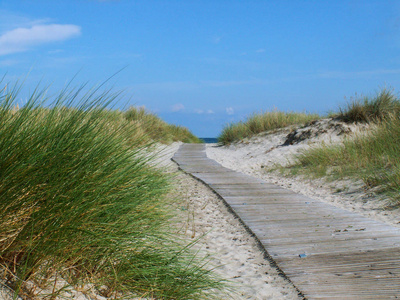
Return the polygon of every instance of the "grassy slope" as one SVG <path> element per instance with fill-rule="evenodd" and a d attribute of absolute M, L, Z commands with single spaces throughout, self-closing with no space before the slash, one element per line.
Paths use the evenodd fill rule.
<path fill-rule="evenodd" d="M 300 113 L 288 112 L 288 113 L 277 111 L 271 111 L 258 114 L 254 114 L 247 118 L 244 122 L 232 123 L 223 128 L 222 132 L 218 138 L 219 142 L 226 145 L 239 140 L 250 137 L 258 133 L 273 129 L 285 127 L 290 125 L 306 123 L 321 118 L 315 114 Z"/>
<path fill-rule="evenodd" d="M 122 113 L 124 119 L 135 124 L 141 128 L 151 139 L 159 141 L 164 143 L 168 143 L 176 141 L 182 141 L 186 143 L 200 143 L 201 141 L 195 136 L 186 128 L 184 127 L 166 123 L 157 116 L 149 112 L 142 108 L 131 107 L 126 111 Z"/>
<path fill-rule="evenodd" d="M 400 202 L 400 122 L 399 118 L 400 112 L 400 101 L 392 91 L 384 89 L 373 98 L 355 99 L 339 112 L 337 117 L 347 122 L 367 122 L 375 125 L 377 129 L 366 135 L 359 135 L 346 141 L 340 146 L 321 146 L 305 152 L 298 158 L 298 162 L 293 168 L 298 171 L 308 175 L 321 177 L 326 176 L 331 178 L 346 177 L 354 178 L 363 180 L 367 188 L 376 188 L 390 196 L 397 206 Z"/>
<path fill-rule="evenodd" d="M 169 222 L 171 216 L 166 195 L 169 189 L 169 177 L 148 165 L 149 158 L 142 155 L 153 142 L 151 128 L 146 122 L 139 124 L 123 113 L 106 109 L 107 104 L 119 95 L 108 92 L 91 91 L 85 94 L 81 89 L 63 91 L 44 108 L 42 101 L 45 92 L 36 91 L 21 109 L 14 109 L 19 87 L 10 90 L 4 89 L 0 92 L 0 264 L 2 279 L 19 294 L 32 299 L 43 287 L 55 296 L 62 290 L 53 285 L 54 280 L 61 277 L 73 286 L 83 286 L 88 283 L 94 284 L 104 296 L 124 296 L 135 295 L 168 299 L 211 298 L 210 289 L 219 288 L 220 284 L 206 268 L 202 267 L 203 262 L 194 256 L 171 232 Z M 164 142 L 166 134 L 173 139 L 177 136 L 169 132 L 158 137 Z"/>

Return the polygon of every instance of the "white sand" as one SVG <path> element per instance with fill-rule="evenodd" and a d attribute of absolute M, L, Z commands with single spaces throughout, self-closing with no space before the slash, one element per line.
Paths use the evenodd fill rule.
<path fill-rule="evenodd" d="M 215 144 L 208 144 L 207 151 L 207 156 L 215 160 L 225 167 L 253 176 L 305 195 L 363 215 L 399 227 L 400 216 L 400 210 L 387 210 L 383 208 L 388 202 L 381 196 L 376 195 L 370 190 L 365 190 L 363 183 L 346 180 L 340 180 L 332 182 L 327 182 L 323 179 L 308 179 L 302 176 L 284 176 L 278 171 L 269 171 L 277 165 L 285 166 L 294 161 L 295 155 L 306 149 L 323 144 L 339 143 L 355 134 L 363 134 L 369 130 L 366 125 L 360 126 L 350 125 L 330 119 L 325 119 L 303 128 L 285 128 L 280 130 L 263 133 L 241 142 L 224 147 L 219 147 Z M 284 145 L 290 133 L 292 145 Z"/>

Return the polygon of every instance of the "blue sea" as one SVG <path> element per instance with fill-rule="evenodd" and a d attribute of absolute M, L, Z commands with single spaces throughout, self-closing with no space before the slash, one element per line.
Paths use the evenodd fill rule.
<path fill-rule="evenodd" d="M 217 143 L 218 141 L 218 139 L 216 138 L 199 138 L 205 142 L 203 143 Z"/>

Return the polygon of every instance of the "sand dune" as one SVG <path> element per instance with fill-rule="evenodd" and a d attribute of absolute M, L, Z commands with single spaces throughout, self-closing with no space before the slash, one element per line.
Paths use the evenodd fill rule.
<path fill-rule="evenodd" d="M 351 211 L 355 211 L 368 217 L 399 227 L 399 210 L 385 210 L 384 207 L 387 203 L 387 199 L 375 194 L 370 190 L 366 190 L 363 183 L 345 179 L 327 183 L 324 179 L 308 179 L 302 176 L 284 177 L 279 171 L 269 171 L 278 165 L 285 167 L 294 161 L 295 156 L 303 150 L 326 143 L 340 144 L 345 138 L 350 138 L 355 134 L 363 134 L 369 131 L 368 125 L 360 125 L 348 124 L 331 119 L 324 119 L 302 127 L 297 128 L 293 127 L 284 128 L 276 131 L 263 133 L 241 142 L 225 147 L 219 147 L 215 144 L 209 144 L 207 148 L 208 157 L 215 160 L 225 167 L 253 176 L 316 199 L 330 203 L 334 205 Z"/>

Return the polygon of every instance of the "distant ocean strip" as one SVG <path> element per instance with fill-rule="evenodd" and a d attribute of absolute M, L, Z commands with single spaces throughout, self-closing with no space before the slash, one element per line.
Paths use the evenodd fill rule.
<path fill-rule="evenodd" d="M 203 143 L 217 143 L 218 141 L 218 139 L 216 138 L 199 138 L 203 141 L 205 142 Z"/>

